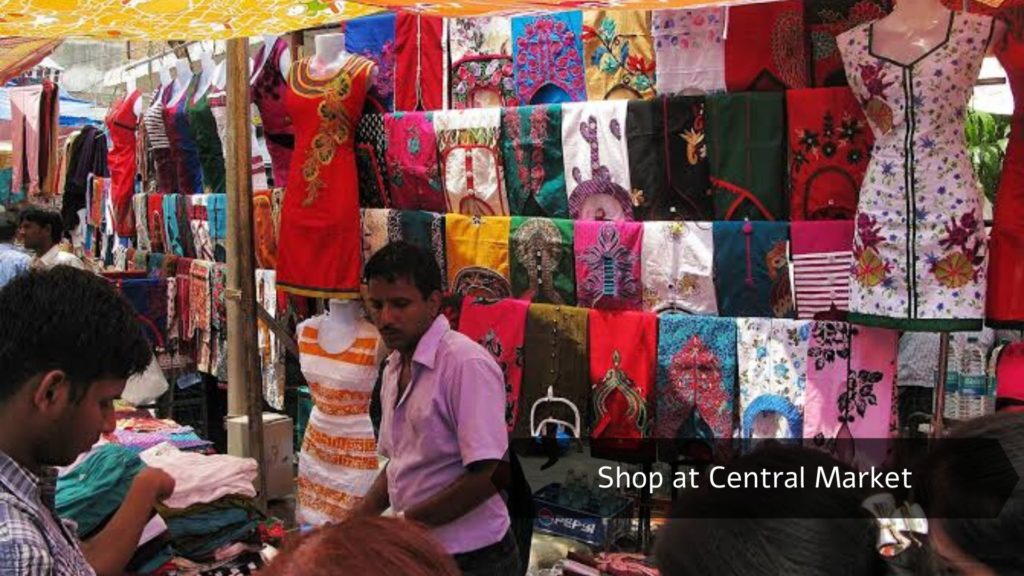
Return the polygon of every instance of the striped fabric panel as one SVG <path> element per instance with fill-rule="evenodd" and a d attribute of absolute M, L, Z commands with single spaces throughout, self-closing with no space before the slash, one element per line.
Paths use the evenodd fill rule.
<path fill-rule="evenodd" d="M 812 319 L 815 314 L 829 311 L 834 303 L 837 309 L 843 311 L 848 309 L 850 272 L 853 261 L 852 252 L 833 252 L 831 253 L 799 254 L 793 256 L 797 312 L 800 319 Z"/>

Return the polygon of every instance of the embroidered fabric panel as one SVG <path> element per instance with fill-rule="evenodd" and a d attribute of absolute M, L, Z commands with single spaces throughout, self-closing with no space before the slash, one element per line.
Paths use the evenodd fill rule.
<path fill-rule="evenodd" d="M 713 223 L 708 222 L 644 222 L 642 260 L 643 302 L 644 309 L 658 313 L 675 310 L 693 314 L 715 315 L 718 311 L 713 275 L 714 257 Z"/>
<path fill-rule="evenodd" d="M 442 47 L 445 43 L 443 31 L 444 27 L 442 18 L 404 12 L 399 12 L 396 21 L 396 58 L 395 111 L 434 110 L 443 109 L 444 77 L 444 57 Z"/>
<path fill-rule="evenodd" d="M 590 336 L 589 354 L 590 362 L 592 440 L 599 441 L 599 450 L 637 450 L 637 440 L 650 437 L 654 419 L 654 407 L 651 402 L 655 387 L 657 316 L 641 312 L 614 312 L 591 310 L 589 314 Z"/>
<path fill-rule="evenodd" d="M 716 291 L 719 310 L 719 315 L 731 317 L 793 317 L 794 311 L 787 253 L 789 224 L 768 222 L 715 222 L 713 226 Z"/>
<path fill-rule="evenodd" d="M 804 427 L 804 436 L 814 446 L 826 450 L 844 461 L 855 465 L 878 466 L 887 458 L 887 443 L 879 441 L 889 438 L 892 415 L 899 333 L 883 329 L 855 326 L 840 322 L 812 322 L 809 350 Z M 857 439 L 874 441 L 858 445 Z"/>
<path fill-rule="evenodd" d="M 512 217 L 510 235 L 511 277 L 512 296 L 533 302 L 566 305 L 576 305 L 576 290 L 574 274 L 573 222 L 569 220 L 542 218 Z"/>
<path fill-rule="evenodd" d="M 807 0 L 804 7 L 806 24 L 811 48 L 811 61 L 813 85 L 818 87 L 833 86 L 847 86 L 847 80 L 837 42 L 837 37 L 848 30 L 883 17 L 889 13 L 892 4 L 887 0 Z"/>
<path fill-rule="evenodd" d="M 725 30 L 727 19 L 725 6 L 693 9 L 658 10 L 653 12 L 652 31 L 655 40 L 657 89 L 660 94 L 698 94 L 725 91 Z"/>
<path fill-rule="evenodd" d="M 451 63 L 450 83 L 451 109 L 462 109 L 494 106 L 511 107 L 520 104 L 513 76 L 512 55 L 511 20 L 506 16 L 482 16 L 473 18 L 454 18 L 448 20 L 448 42 L 446 48 L 451 54 L 446 61 Z"/>
<path fill-rule="evenodd" d="M 501 143 L 505 182 L 512 214 L 528 216 L 544 216 L 552 218 L 568 218 L 568 207 L 562 149 L 562 113 L 560 105 L 546 106 L 528 106 L 503 109 Z"/>
<path fill-rule="evenodd" d="M 394 208 L 404 210 L 423 210 L 444 212 L 446 206 L 441 181 L 437 142 L 432 113 L 415 112 L 411 113 L 398 113 L 385 115 L 386 149 L 390 196 Z"/>
<path fill-rule="evenodd" d="M 505 216 L 509 214 L 508 201 L 504 187 L 503 166 L 499 144 L 501 127 L 501 110 L 496 108 L 473 110 L 436 112 L 433 118 L 435 130 L 437 134 L 442 180 L 449 212 L 475 216 Z"/>
<path fill-rule="evenodd" d="M 478 301 L 468 298 L 464 300 L 458 330 L 484 347 L 492 356 L 501 370 L 505 380 L 506 392 L 506 422 L 509 432 L 512 432 L 521 412 L 519 402 L 523 368 L 526 320 L 529 303 L 517 300 L 507 299 L 495 302 Z"/>
<path fill-rule="evenodd" d="M 547 419 L 559 420 L 574 427 L 579 422 L 578 429 L 563 426 L 565 434 L 579 438 L 586 437 L 590 391 L 588 360 L 588 309 L 542 304 L 531 304 L 528 310 L 526 327 L 524 368 L 520 398 L 520 414 L 514 434 L 514 438 L 530 438 L 544 433 L 546 427 L 540 425 Z M 548 401 L 549 389 L 555 401 Z"/>
<path fill-rule="evenodd" d="M 516 16 L 511 19 L 513 46 L 513 71 L 520 103 L 527 104 L 582 102 L 587 100 L 584 73 L 582 35 L 582 14 L 577 10 L 534 16 Z"/>
<path fill-rule="evenodd" d="M 713 449 L 715 440 L 732 439 L 736 406 L 734 402 L 735 384 L 737 376 L 737 332 L 735 319 L 664 314 L 659 317 L 657 391 L 657 415 L 654 436 L 659 439 L 677 440 L 672 445 L 681 450 L 688 441 L 703 442 Z"/>
<path fill-rule="evenodd" d="M 511 296 L 509 249 L 510 217 L 479 218 L 449 213 L 445 218 L 445 244 L 449 286 L 451 291 L 466 296 L 492 299 L 507 298 Z"/>
<path fill-rule="evenodd" d="M 387 209 L 367 208 L 361 210 L 362 242 L 363 265 L 379 250 L 393 240 L 399 240 L 401 237 L 392 237 L 390 228 L 392 220 L 397 223 L 398 217 L 395 211 Z"/>
<path fill-rule="evenodd" d="M 738 362 L 741 426 L 742 437 L 746 440 L 771 438 L 782 439 L 802 439 L 807 373 L 807 362 L 812 323 L 807 321 L 754 318 L 738 318 L 737 322 Z"/>
<path fill-rule="evenodd" d="M 651 12 L 642 10 L 585 10 L 583 14 L 582 41 L 583 39 L 588 100 L 651 98 L 655 96 L 655 55 L 653 39 L 651 35 Z"/>
<path fill-rule="evenodd" d="M 169 250 L 165 235 L 163 209 L 164 201 L 164 194 L 148 194 L 147 199 L 148 208 L 147 215 L 149 232 L 150 250 L 155 253 L 163 253 Z"/>
<path fill-rule="evenodd" d="M 628 106 L 623 100 L 581 104 L 567 104 L 562 106 L 562 140 L 566 182 L 569 199 L 569 213 L 572 218 L 578 220 L 633 220 L 633 200 L 630 193 L 631 187 L 628 146 L 625 130 Z"/>
<path fill-rule="evenodd" d="M 574 229 L 574 245 L 577 287 L 577 302 L 582 307 L 609 310 L 638 310 L 642 309 L 641 254 L 643 239 L 643 224 L 634 222 L 608 222 L 576 221 Z"/>
<path fill-rule="evenodd" d="M 423 211 L 392 211 L 388 221 L 388 232 L 390 242 L 399 239 L 416 245 L 433 255 L 441 272 L 442 286 L 446 291 L 448 287 L 445 247 L 445 227 L 446 215 Z M 394 223 L 397 216 L 399 236 L 395 237 Z"/>
<path fill-rule="evenodd" d="M 277 259 L 277 241 L 280 225 L 280 218 L 284 192 L 284 188 L 276 188 L 268 190 L 258 190 L 254 192 L 253 201 L 253 215 L 255 242 L 255 254 L 258 267 L 264 269 L 276 269 Z"/>
<path fill-rule="evenodd" d="M 391 204 L 387 192 L 388 177 L 386 163 L 386 140 L 384 115 L 377 113 L 363 115 L 357 124 L 355 136 L 355 148 L 359 182 L 360 206 L 365 207 L 381 208 Z"/>
<path fill-rule="evenodd" d="M 848 88 L 823 88 L 788 91 L 786 95 L 788 116 L 788 138 L 790 153 L 790 183 L 791 197 L 790 216 L 792 220 L 852 220 L 856 211 L 859 192 L 867 167 L 874 141 L 865 116 L 857 100 Z"/>
<path fill-rule="evenodd" d="M 710 163 L 710 176 L 714 197 L 714 220 L 784 220 L 788 217 L 784 185 L 786 165 L 785 142 L 785 95 L 781 93 L 716 94 L 707 98 L 707 153 Z"/>
<path fill-rule="evenodd" d="M 285 394 L 285 386 L 283 358 L 276 336 L 269 326 L 260 320 L 258 324 L 258 342 L 262 380 L 263 396 L 269 405 L 277 410 L 284 410 Z M 273 318 L 277 316 L 276 272 L 272 270 L 256 270 L 256 299 Z"/>
<path fill-rule="evenodd" d="M 346 51 L 371 60 L 376 66 L 376 75 L 369 87 L 366 97 L 366 113 L 384 113 L 394 111 L 394 106 L 396 55 L 396 14 L 392 12 L 383 12 L 346 21 L 344 26 Z"/>
<path fill-rule="evenodd" d="M 829 312 L 834 307 L 836 311 L 847 311 L 849 304 L 849 284 L 850 270 L 853 263 L 852 249 L 853 245 L 853 221 L 818 221 L 814 222 L 795 222 L 790 224 L 791 248 L 797 315 L 799 319 L 812 319 L 817 314 Z"/>
<path fill-rule="evenodd" d="M 803 2 L 799 0 L 786 0 L 777 2 L 741 5 L 729 8 L 727 38 L 725 42 L 725 65 L 727 89 L 731 92 L 764 91 L 778 91 L 809 87 L 808 69 L 809 65 L 806 43 Z"/>

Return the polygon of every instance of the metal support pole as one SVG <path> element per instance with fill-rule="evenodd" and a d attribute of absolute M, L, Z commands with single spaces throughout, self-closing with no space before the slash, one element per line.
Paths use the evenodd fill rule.
<path fill-rule="evenodd" d="M 230 39 L 227 44 L 227 93 L 228 109 L 226 182 L 228 199 L 227 267 L 228 271 L 226 297 L 228 329 L 228 417 L 248 416 L 248 456 L 257 460 L 259 466 L 258 491 L 258 506 L 266 511 L 267 485 L 262 412 L 263 405 L 259 366 L 252 214 L 251 152 L 249 104 L 249 72 L 248 39 Z"/>

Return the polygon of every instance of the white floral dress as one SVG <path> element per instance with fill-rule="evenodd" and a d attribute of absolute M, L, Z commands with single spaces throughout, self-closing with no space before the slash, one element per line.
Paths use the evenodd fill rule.
<path fill-rule="evenodd" d="M 879 55 L 873 48 L 873 23 L 863 25 L 839 36 L 839 45 L 851 87 L 864 108 L 876 138 L 870 166 L 862 186 L 856 219 L 853 276 L 851 280 L 850 319 L 856 323 L 917 331 L 959 331 L 980 329 L 984 312 L 986 253 L 981 194 L 975 179 L 964 135 L 965 113 L 993 27 L 990 17 L 951 12 L 944 41 L 912 63 L 900 63 Z"/>

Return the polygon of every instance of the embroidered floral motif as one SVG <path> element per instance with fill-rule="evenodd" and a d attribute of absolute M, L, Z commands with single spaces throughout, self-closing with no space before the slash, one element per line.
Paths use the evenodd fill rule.
<path fill-rule="evenodd" d="M 351 95 L 352 81 L 352 73 L 348 70 L 341 70 L 321 87 L 314 86 L 295 89 L 306 96 L 316 92 L 322 93 L 322 100 L 316 108 L 321 121 L 318 129 L 311 142 L 311 150 L 302 165 L 302 174 L 306 184 L 306 196 L 302 202 L 302 207 L 310 207 L 316 200 L 320 190 L 327 186 L 320 177 L 320 169 L 333 161 L 337 149 L 347 144 L 354 129 L 353 122 L 347 113 L 345 104 Z M 297 71 L 299 78 L 295 85 L 309 77 L 307 60 L 298 65 L 301 69 Z M 364 66 L 359 65 L 359 70 L 365 70 Z"/>
<path fill-rule="evenodd" d="M 561 232 L 548 218 L 532 218 L 516 230 L 511 239 L 517 258 L 523 265 L 527 273 L 529 286 L 528 290 L 523 296 L 553 304 L 565 304 L 563 297 L 557 290 L 554 275 L 567 247 L 563 246 Z"/>
<path fill-rule="evenodd" d="M 891 264 L 883 260 L 878 252 L 877 247 L 882 243 L 881 226 L 877 224 L 876 218 L 868 214 L 860 213 L 857 220 L 857 235 L 855 239 L 854 256 L 856 261 L 855 276 L 860 284 L 867 287 L 873 287 L 883 283 L 889 276 L 892 270 Z"/>
<path fill-rule="evenodd" d="M 787 254 L 788 242 L 784 240 L 778 240 L 765 255 L 765 260 L 772 285 L 770 300 L 775 317 L 780 318 L 786 317 L 792 312 L 794 307 L 789 278 L 789 266 Z"/>
<path fill-rule="evenodd" d="M 511 297 L 511 287 L 508 280 L 495 271 L 480 266 L 468 266 L 459 271 L 454 280 L 453 292 L 469 297 L 483 298 L 490 300 L 502 299 Z"/>
<path fill-rule="evenodd" d="M 683 398 L 692 397 L 694 415 L 691 420 L 699 419 L 708 425 L 712 432 L 731 429 L 732 414 L 724 410 L 728 407 L 730 398 L 722 381 L 722 369 L 718 357 L 696 333 L 689 339 L 678 353 L 673 356 L 668 372 L 672 396 Z M 705 440 L 714 440 L 713 436 Z"/>
<path fill-rule="evenodd" d="M 771 47 L 773 63 L 785 85 L 790 88 L 799 88 L 806 85 L 804 24 L 802 11 L 786 11 L 777 18 L 771 33 Z"/>
<path fill-rule="evenodd" d="M 492 327 L 478 342 L 492 355 L 502 372 L 505 384 L 506 402 L 505 420 L 508 427 L 512 427 L 514 424 L 515 405 L 513 388 L 508 376 L 509 368 L 508 363 L 502 360 L 502 356 L 504 352 L 504 347 L 498 335 Z M 522 355 L 522 347 L 516 348 L 517 362 L 521 365 L 520 359 Z"/>
<path fill-rule="evenodd" d="M 514 142 L 513 149 L 515 156 L 519 182 L 525 197 L 537 197 L 546 179 L 546 174 L 544 168 L 544 151 L 543 144 L 548 138 L 547 109 L 541 105 L 531 109 L 529 120 L 530 132 L 528 140 L 521 137 L 520 120 L 518 114 L 506 114 L 504 118 L 506 132 L 509 138 Z M 524 143 L 529 143 L 529 155 L 525 149 Z"/>
<path fill-rule="evenodd" d="M 869 97 L 861 101 L 868 119 L 876 126 L 880 134 L 887 134 L 894 128 L 894 115 L 890 106 L 886 103 L 885 92 L 891 87 L 895 85 L 895 81 L 889 79 L 887 74 L 881 64 L 859 64 L 861 78 Z"/>
<path fill-rule="evenodd" d="M 620 393 L 627 401 L 627 408 L 626 417 L 634 420 L 637 429 L 642 437 L 647 437 L 649 425 L 647 401 L 637 389 L 636 385 L 633 381 L 621 368 L 621 357 L 619 351 L 615 350 L 612 357 L 612 366 L 599 384 L 595 387 L 593 403 L 594 409 L 594 421 L 599 422 L 609 413 L 606 404 L 609 397 L 616 392 Z"/>
<path fill-rule="evenodd" d="M 392 99 L 394 93 L 396 60 L 394 40 L 387 40 L 384 44 L 382 49 L 379 53 L 369 49 L 363 50 L 360 55 L 374 62 L 377 67 L 376 75 L 370 87 L 368 97 L 376 101 L 382 112 L 390 111 Z"/>
<path fill-rule="evenodd" d="M 584 25 L 582 29 L 582 39 L 587 46 L 589 57 L 589 65 L 596 68 L 610 80 L 633 92 L 642 99 L 655 95 L 654 84 L 655 62 L 639 54 L 631 54 L 631 37 L 619 33 L 615 20 L 609 17 L 603 17 L 596 26 Z"/>
<path fill-rule="evenodd" d="M 474 108 L 474 95 L 481 92 L 489 92 L 497 95 L 499 105 L 503 107 L 515 107 L 519 105 L 512 69 L 512 59 L 508 56 L 486 56 L 465 60 L 453 66 L 452 109 Z"/>
<path fill-rule="evenodd" d="M 515 76 L 521 103 L 526 104 L 532 103 L 539 90 L 547 84 L 551 84 L 563 90 L 571 101 L 586 101 L 586 96 L 582 66 L 582 57 L 579 46 L 580 40 L 565 20 L 542 15 L 526 23 L 521 34 L 515 38 Z"/>
<path fill-rule="evenodd" d="M 814 322 L 812 326 L 812 333 L 811 342 L 816 344 L 810 346 L 808 350 L 808 359 L 814 363 L 814 368 L 819 371 L 824 370 L 826 366 L 834 363 L 839 360 L 850 360 L 850 347 L 851 327 L 848 323 L 834 322 Z"/>
<path fill-rule="evenodd" d="M 947 235 L 940 238 L 940 245 L 943 249 L 951 251 L 942 258 L 929 254 L 927 258 L 931 271 L 942 285 L 948 288 L 960 288 L 971 282 L 977 282 L 982 274 L 982 267 L 984 263 L 983 240 L 976 235 L 979 223 L 972 212 L 962 214 L 959 218 L 951 217 L 944 226 Z"/>

